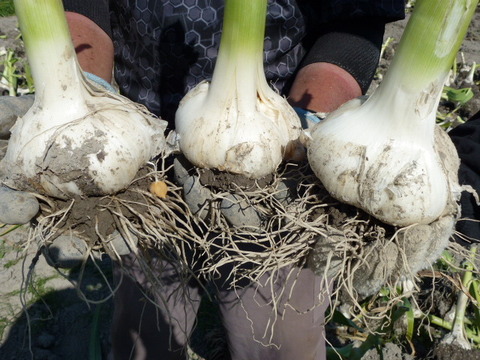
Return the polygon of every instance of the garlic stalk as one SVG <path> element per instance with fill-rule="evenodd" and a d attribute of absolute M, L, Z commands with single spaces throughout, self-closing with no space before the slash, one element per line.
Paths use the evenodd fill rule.
<path fill-rule="evenodd" d="M 453 63 L 479 0 L 417 0 L 414 11 L 405 30 L 393 61 L 382 83 L 366 101 L 356 99 L 349 102 L 331 114 L 312 130 L 310 143 L 308 147 L 308 158 L 313 170 L 333 197 L 362 209 L 381 220 L 394 225 L 405 226 L 416 223 L 427 224 L 450 211 L 447 205 L 458 198 L 460 190 L 456 176 L 456 169 L 447 169 L 447 163 L 459 163 L 455 150 L 451 156 L 457 159 L 446 159 L 436 151 L 436 146 L 455 148 L 450 144 L 440 146 L 436 141 L 442 141 L 448 137 L 434 136 L 437 107 L 445 79 Z"/>
<path fill-rule="evenodd" d="M 198 167 L 214 169 L 241 174 L 254 179 L 263 177 L 273 172 L 282 161 L 286 154 L 294 149 L 301 130 L 300 122 L 297 115 L 284 98 L 271 89 L 267 83 L 263 67 L 263 47 L 267 4 L 267 0 L 226 0 L 225 11 L 221 42 L 213 76 L 211 83 L 202 82 L 190 91 L 181 102 L 175 118 L 180 148 L 188 160 Z"/>
<path fill-rule="evenodd" d="M 15 7 L 36 89 L 35 102 L 29 111 L 14 125 L 6 154 L 0 165 L 0 180 L 9 186 L 22 190 L 31 190 L 63 199 L 76 195 L 104 195 L 114 193 L 127 187 L 141 166 L 165 149 L 164 131 L 167 123 L 146 112 L 144 108 L 122 96 L 108 92 L 86 79 L 78 63 L 70 35 L 61 0 L 14 0 Z"/>

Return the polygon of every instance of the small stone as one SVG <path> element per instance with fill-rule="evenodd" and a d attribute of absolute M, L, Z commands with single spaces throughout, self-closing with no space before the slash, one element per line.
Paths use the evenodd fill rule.
<path fill-rule="evenodd" d="M 0 223 L 7 224 L 26 224 L 39 212 L 39 203 L 35 196 L 29 193 L 20 191 L 16 191 L 6 187 L 0 187 Z"/>
<path fill-rule="evenodd" d="M 85 259 L 85 255 L 87 250 L 87 246 L 84 240 L 72 234 L 62 235 L 55 239 L 51 245 L 48 248 L 45 255 L 47 261 L 50 266 L 62 268 L 73 268 L 82 264 Z"/>
<path fill-rule="evenodd" d="M 116 229 L 109 237 L 108 245 L 111 246 L 116 253 L 121 256 L 126 255 L 132 252 L 132 248 L 137 246 L 138 241 L 138 237 L 130 233 L 130 239 L 126 239 Z"/>
<path fill-rule="evenodd" d="M 261 219 L 257 211 L 244 199 L 238 197 L 232 194 L 229 194 L 222 200 L 220 208 L 222 213 L 229 222 L 229 223 L 235 227 L 249 227 L 253 231 L 261 227 Z"/>

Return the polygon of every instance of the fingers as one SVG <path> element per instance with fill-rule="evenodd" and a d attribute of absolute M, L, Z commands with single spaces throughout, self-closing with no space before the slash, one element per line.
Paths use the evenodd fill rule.
<path fill-rule="evenodd" d="M 195 176 L 189 176 L 185 181 L 183 185 L 184 192 L 183 190 L 184 199 L 193 214 L 198 216 L 204 220 L 208 214 L 209 204 L 209 200 L 212 200 L 213 197 L 211 192 L 205 187 L 201 185 L 199 178 Z"/>
<path fill-rule="evenodd" d="M 122 256 L 130 254 L 133 250 L 137 248 L 138 241 L 138 237 L 131 233 L 130 231 L 126 230 L 127 234 L 123 234 L 116 230 L 108 237 L 106 245 L 112 253 L 118 256 Z"/>
<path fill-rule="evenodd" d="M 43 254 L 48 264 L 53 267 L 58 268 L 69 269 L 74 268 L 82 264 L 92 256 L 96 259 L 101 259 L 102 255 L 101 252 L 89 249 L 87 244 L 88 240 L 84 239 L 81 235 L 72 231 L 59 236 L 53 240 L 53 242 L 44 249 Z M 108 253 L 118 259 L 122 256 L 130 254 L 136 246 L 138 242 L 138 238 L 134 234 L 130 233 L 126 236 L 115 230 L 108 238 L 105 244 L 109 251 Z"/>
<path fill-rule="evenodd" d="M 367 245 L 364 251 L 365 255 L 359 268 L 355 271 L 353 284 L 358 293 L 364 296 L 372 295 L 387 283 L 391 283 L 413 277 L 418 271 L 429 267 L 437 260 L 448 245 L 454 230 L 455 218 L 451 216 L 445 216 L 428 225 L 421 224 L 405 228 L 398 232 L 396 238 L 383 245 L 375 242 Z"/>
<path fill-rule="evenodd" d="M 399 253 L 397 245 L 393 242 L 388 242 L 384 247 L 374 243 L 367 246 L 365 250 L 366 257 L 362 261 L 361 265 L 355 271 L 353 281 L 353 285 L 355 289 L 360 295 L 365 296 L 373 295 L 381 289 L 391 277 L 395 269 L 396 261 L 398 257 Z"/>
<path fill-rule="evenodd" d="M 407 227 L 386 233 L 373 240 L 369 235 L 365 238 L 358 234 L 353 234 L 348 231 L 337 230 L 338 233 L 331 230 L 326 234 L 317 238 L 309 258 L 309 265 L 318 274 L 326 274 L 332 278 L 338 277 L 340 281 L 348 290 L 354 289 L 356 294 L 362 297 L 366 297 L 375 294 L 384 286 L 392 286 L 399 281 L 412 280 L 420 270 L 428 268 L 434 264 L 440 257 L 449 244 L 455 225 L 455 215 L 442 217 L 430 224 L 420 224 Z"/>
<path fill-rule="evenodd" d="M 9 224 L 26 224 L 39 212 L 39 203 L 35 196 L 27 192 L 17 191 L 11 189 L 0 185 L 0 223 Z M 10 128 L 14 125 L 17 118 L 23 116 L 33 104 L 34 99 L 34 95 L 25 95 L 20 97 L 4 96 L 0 97 L 0 159 L 3 159 L 8 146 L 8 139 L 10 136 Z"/>
<path fill-rule="evenodd" d="M 331 233 L 324 236 L 319 236 L 314 245 L 308 260 L 309 267 L 316 270 L 314 271 L 320 275 L 326 275 L 326 278 L 334 279 L 336 275 L 341 272 L 345 264 L 342 248 L 344 247 L 341 244 L 345 242 L 345 234 L 340 232 L 336 233 Z"/>
<path fill-rule="evenodd" d="M 406 265 L 399 256 L 398 268 L 402 271 L 406 272 L 408 271 L 414 274 L 421 270 L 429 267 L 441 257 L 442 253 L 448 246 L 450 239 L 454 232 L 455 220 L 455 216 L 445 216 L 428 225 L 416 225 L 407 229 L 399 234 L 398 242 L 404 257 L 407 261 Z"/>
<path fill-rule="evenodd" d="M 183 196 L 185 201 L 193 214 L 203 219 L 207 217 L 210 207 L 216 198 L 220 204 L 219 207 L 226 220 L 234 227 L 240 227 L 259 228 L 261 225 L 261 218 L 257 211 L 249 204 L 247 200 L 240 196 L 233 194 L 228 194 L 220 199 L 220 197 L 215 197 L 213 193 L 206 187 L 202 185 L 198 176 L 192 174 L 193 167 L 184 157 L 180 156 L 174 160 L 174 166 L 175 180 L 178 184 L 183 185 Z"/>
<path fill-rule="evenodd" d="M 189 172 L 193 169 L 193 165 L 192 165 L 187 161 L 185 157 L 180 155 L 181 156 L 177 156 L 174 160 L 174 178 L 175 182 L 179 185 L 184 185 L 187 180 L 191 177 L 192 177 Z"/>
<path fill-rule="evenodd" d="M 198 177 L 199 176 L 189 175 L 193 167 L 183 156 L 179 156 L 174 159 L 174 179 L 176 183 L 183 186 L 183 197 L 191 212 L 203 219 L 205 219 L 208 213 L 208 203 L 213 197 L 210 191 L 206 188 L 202 186 Z"/>
<path fill-rule="evenodd" d="M 5 155 L 7 150 L 8 144 L 8 140 L 6 140 L 0 139 L 0 161 Z"/>

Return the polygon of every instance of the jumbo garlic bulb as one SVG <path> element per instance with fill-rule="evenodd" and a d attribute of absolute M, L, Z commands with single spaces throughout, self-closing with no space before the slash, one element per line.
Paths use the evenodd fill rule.
<path fill-rule="evenodd" d="M 440 135 L 444 130 L 434 126 L 435 108 L 428 118 L 432 125 L 422 130 L 417 128 L 413 134 L 409 127 L 388 127 L 389 104 L 375 104 L 372 97 L 372 103 L 360 105 L 361 100 L 354 100 L 330 115 L 324 123 L 315 126 L 311 133 L 312 139 L 308 148 L 308 157 L 311 168 L 331 195 L 341 201 L 362 209 L 386 223 L 399 226 L 406 226 L 414 224 L 428 224 L 442 216 L 452 212 L 451 204 L 458 200 L 461 191 L 458 181 L 457 173 L 459 164 L 458 156 L 453 145 L 447 136 Z M 401 116 L 412 116 L 416 107 L 407 107 L 408 111 Z M 437 144 L 445 150 L 440 157 Z M 372 117 L 373 108 L 377 116 Z M 383 105 L 385 112 L 379 111 Z"/>
<path fill-rule="evenodd" d="M 296 114 L 283 97 L 266 88 L 258 90 L 258 98 L 251 100 L 244 97 L 251 97 L 234 87 L 227 98 L 214 98 L 209 88 L 213 86 L 204 81 L 185 96 L 176 114 L 176 128 L 180 138 L 180 148 L 189 161 L 199 167 L 219 170 L 244 175 L 250 178 L 258 179 L 272 173 L 289 153 L 294 151 L 300 132 L 299 120 Z"/>
<path fill-rule="evenodd" d="M 36 87 L 35 102 L 29 111 L 14 125 L 6 154 L 0 163 L 0 179 L 2 183 L 20 190 L 29 190 L 64 199 L 77 195 L 83 196 L 112 194 L 127 187 L 141 166 L 167 149 L 164 134 L 166 122 L 147 112 L 145 108 L 119 95 L 111 93 L 86 80 L 78 63 L 70 36 L 61 0 L 36 1 L 32 0 L 15 0 L 15 6 Z"/>
<path fill-rule="evenodd" d="M 226 2 L 225 15 L 220 49 L 211 83 L 202 82 L 189 92 L 181 102 L 176 114 L 176 130 L 179 136 L 180 149 L 188 160 L 198 167 L 214 169 L 240 174 L 255 179 L 263 177 L 273 172 L 287 155 L 294 150 L 301 131 L 300 120 L 287 101 L 268 86 L 263 69 L 263 44 L 267 2 L 263 0 L 230 0 Z"/>
<path fill-rule="evenodd" d="M 382 83 L 364 103 L 358 99 L 353 100 L 327 116 L 326 120 L 315 126 L 311 133 L 311 140 L 308 146 L 308 158 L 314 172 L 333 197 L 362 209 L 386 223 L 401 226 L 416 224 L 428 224 L 443 216 L 457 214 L 456 203 L 462 190 L 458 182 L 458 156 L 448 136 L 442 136 L 435 124 L 437 108 L 445 80 L 452 65 L 477 5 L 479 1 L 461 0 L 418 0 L 389 69 Z"/>

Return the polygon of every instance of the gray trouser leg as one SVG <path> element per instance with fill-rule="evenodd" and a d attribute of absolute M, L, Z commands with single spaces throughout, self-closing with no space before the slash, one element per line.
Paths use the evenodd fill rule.
<path fill-rule="evenodd" d="M 220 307 L 229 342 L 229 346 L 232 360 L 290 360 L 294 359 L 309 360 L 322 360 L 326 358 L 324 326 L 324 313 L 329 303 L 328 291 L 324 281 L 319 276 L 315 276 L 311 270 L 292 267 L 285 267 L 273 274 L 269 273 L 264 275 L 257 284 L 252 284 L 242 289 L 235 291 L 220 290 L 218 294 Z"/>
<path fill-rule="evenodd" d="M 120 285 L 114 299 L 114 314 L 112 328 L 112 351 L 114 360 L 154 360 L 175 360 L 186 359 L 185 353 L 187 340 L 194 324 L 201 297 L 197 288 L 183 283 L 172 265 L 165 261 L 156 260 L 154 275 L 156 279 L 155 285 L 147 278 L 135 259 L 133 255 L 126 255 L 123 260 L 128 274 L 118 265 L 114 265 L 114 278 L 116 283 Z M 144 290 L 150 290 L 150 299 L 145 295 Z"/>
<path fill-rule="evenodd" d="M 326 358 L 325 350 L 324 313 L 329 303 L 329 293 L 324 281 L 310 270 L 291 267 L 282 268 L 275 272 L 265 274 L 258 282 L 236 290 L 226 290 L 219 287 L 217 294 L 219 305 L 227 335 L 232 360 L 322 360 Z M 152 285 L 134 259 L 130 256 L 125 258 L 124 265 L 135 280 L 125 275 L 117 265 L 114 275 L 117 281 L 122 281 L 115 298 L 115 310 L 112 331 L 113 354 L 115 360 L 132 359 L 136 360 L 159 359 L 185 359 L 185 346 L 194 324 L 201 297 L 198 287 L 183 284 L 172 265 L 165 261 L 157 260 L 154 272 L 158 282 Z M 152 299 L 156 306 L 147 300 L 139 285 L 153 293 Z"/>

